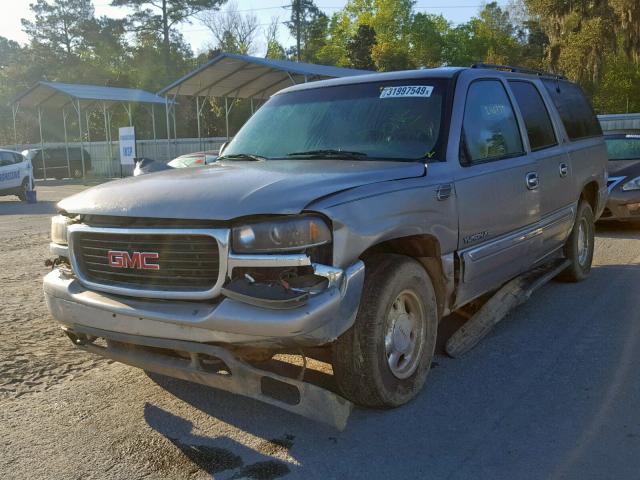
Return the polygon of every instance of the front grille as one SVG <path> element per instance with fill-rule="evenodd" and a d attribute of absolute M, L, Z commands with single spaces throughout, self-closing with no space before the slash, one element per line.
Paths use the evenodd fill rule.
<path fill-rule="evenodd" d="M 217 241 L 212 236 L 192 234 L 146 234 L 140 233 L 128 234 L 76 232 L 73 241 L 73 252 L 78 266 L 84 279 L 94 283 L 116 287 L 140 290 L 183 291 L 206 291 L 212 289 L 217 282 L 219 270 L 219 250 Z M 140 269 L 138 264 L 131 268 L 120 268 L 109 265 L 108 251 L 126 252 L 132 257 L 137 252 L 146 252 L 157 253 L 158 257 L 151 262 L 159 265 L 159 269 Z"/>

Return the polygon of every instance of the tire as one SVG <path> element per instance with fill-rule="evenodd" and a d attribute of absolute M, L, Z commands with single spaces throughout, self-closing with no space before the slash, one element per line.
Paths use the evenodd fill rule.
<path fill-rule="evenodd" d="M 343 396 L 360 406 L 382 408 L 396 407 L 411 401 L 422 389 L 430 369 L 436 342 L 438 319 L 436 296 L 430 277 L 417 261 L 403 255 L 376 255 L 365 261 L 366 269 L 364 287 L 359 309 L 354 325 L 334 343 L 332 351 L 332 363 L 337 384 Z M 402 313 L 402 305 L 408 314 Z"/>
<path fill-rule="evenodd" d="M 19 200 L 23 202 L 27 201 L 27 195 L 26 193 L 29 189 L 29 178 L 25 178 L 22 183 L 20 189 L 20 190 L 17 194 Z"/>
<path fill-rule="evenodd" d="M 581 200 L 579 203 L 575 222 L 571 233 L 564 246 L 564 251 L 565 257 L 572 263 L 558 276 L 558 280 L 570 282 L 578 282 L 583 280 L 589 275 L 591 268 L 594 250 L 594 239 L 595 235 L 594 216 L 592 209 L 588 202 Z"/>

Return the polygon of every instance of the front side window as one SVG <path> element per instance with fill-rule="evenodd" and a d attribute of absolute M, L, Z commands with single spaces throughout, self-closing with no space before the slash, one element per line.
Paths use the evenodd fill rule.
<path fill-rule="evenodd" d="M 512 157 L 524 154 L 522 139 L 510 100 L 502 83 L 496 80 L 482 80 L 472 83 L 468 90 L 464 115 L 461 150 L 463 164 L 472 164 Z"/>
<path fill-rule="evenodd" d="M 339 159 L 341 151 L 350 159 L 395 160 L 411 161 L 420 160 L 443 160 L 443 145 L 446 134 L 443 120 L 445 108 L 445 101 L 449 80 L 437 78 L 424 78 L 344 85 L 309 89 L 275 95 L 246 123 L 224 151 L 224 158 L 249 154 L 273 159 L 314 159 L 329 155 Z"/>
<path fill-rule="evenodd" d="M 611 136 L 606 136 L 605 139 L 609 161 L 634 160 L 640 160 L 640 135 L 615 135 Z"/>
<path fill-rule="evenodd" d="M 557 144 L 555 135 L 550 117 L 543 100 L 535 85 L 529 82 L 519 81 L 509 81 L 510 85 L 523 118 L 527 131 L 528 137 L 532 151 L 543 149 Z"/>
<path fill-rule="evenodd" d="M 12 152 L 0 152 L 0 166 L 7 166 L 12 165 L 17 162 L 15 162 L 15 158 Z"/>

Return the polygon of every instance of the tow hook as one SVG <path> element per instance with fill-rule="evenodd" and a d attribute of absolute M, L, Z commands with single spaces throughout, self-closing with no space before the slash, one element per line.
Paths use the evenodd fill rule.
<path fill-rule="evenodd" d="M 52 270 L 58 266 L 62 263 L 61 258 L 57 257 L 53 259 L 46 259 L 44 263 L 45 267 L 48 267 L 52 269 Z"/>

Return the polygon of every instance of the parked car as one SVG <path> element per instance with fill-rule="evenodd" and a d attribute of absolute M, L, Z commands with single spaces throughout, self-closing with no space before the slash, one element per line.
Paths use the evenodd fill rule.
<path fill-rule="evenodd" d="M 136 159 L 133 175 L 137 176 L 149 173 L 166 170 L 174 168 L 187 168 L 212 164 L 218 159 L 218 151 L 205 151 L 187 154 L 180 156 L 166 163 L 147 158 L 142 158 Z"/>
<path fill-rule="evenodd" d="M 570 281 L 582 281 L 590 272 L 594 246 L 594 224 L 606 203 L 606 149 L 599 124 L 580 87 L 560 77 L 482 66 L 475 68 L 445 68 L 366 75 L 300 84 L 274 94 L 244 125 L 214 164 L 201 171 L 186 169 L 121 180 L 97 186 L 58 203 L 60 214 L 52 219 L 52 250 L 62 264 L 43 279 L 48 309 L 78 347 L 143 368 L 224 388 L 309 414 L 317 413 L 319 392 L 294 381 L 253 369 L 236 359 L 266 358 L 280 351 L 328 352 L 340 394 L 359 405 L 394 408 L 414 398 L 422 388 L 432 361 L 440 319 L 537 266 L 565 259 L 569 262 L 561 277 Z M 281 398 L 290 389 L 297 393 L 292 403 Z"/>
<path fill-rule="evenodd" d="M 218 151 L 203 151 L 182 155 L 168 162 L 168 165 L 174 168 L 181 168 L 208 165 L 217 161 L 218 155 Z"/>
<path fill-rule="evenodd" d="M 22 201 L 27 201 L 27 191 L 34 189 L 33 182 L 31 162 L 19 152 L 8 150 L 0 150 L 0 196 L 15 195 Z"/>
<path fill-rule="evenodd" d="M 630 222 L 640 222 L 640 131 L 635 132 L 606 134 L 605 139 L 609 159 L 608 166 L 608 186 L 609 196 L 601 220 L 605 221 L 610 220 Z"/>
<path fill-rule="evenodd" d="M 72 177 L 73 178 L 83 178 L 83 154 L 84 156 L 84 170 L 85 174 L 91 170 L 91 157 L 88 151 L 79 147 L 68 147 L 68 157 L 66 147 L 46 147 L 43 161 L 42 149 L 37 148 L 23 151 L 22 154 L 26 156 L 31 162 L 33 166 L 34 178 L 41 179 L 48 178 L 52 178 L 60 179 Z"/>

